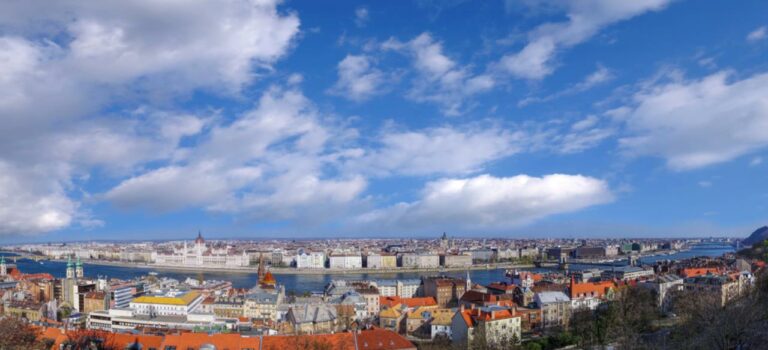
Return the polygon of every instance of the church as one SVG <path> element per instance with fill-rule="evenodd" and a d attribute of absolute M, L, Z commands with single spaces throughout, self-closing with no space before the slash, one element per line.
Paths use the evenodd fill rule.
<path fill-rule="evenodd" d="M 160 253 L 156 251 L 152 253 L 152 260 L 154 264 L 159 265 L 174 266 L 197 267 L 245 267 L 249 266 L 250 262 L 249 256 L 244 252 L 237 254 L 230 254 L 226 247 L 217 249 L 208 246 L 200 232 L 191 248 L 185 240 L 182 247 L 174 247 L 173 252 L 169 253 Z"/>

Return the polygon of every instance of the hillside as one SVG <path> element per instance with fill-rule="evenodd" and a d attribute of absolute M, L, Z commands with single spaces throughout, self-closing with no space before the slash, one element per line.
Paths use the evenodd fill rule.
<path fill-rule="evenodd" d="M 745 246 L 751 246 L 756 243 L 761 242 L 767 239 L 768 239 L 768 226 L 764 226 L 760 228 L 759 228 L 751 234 L 748 238 L 741 242 Z"/>

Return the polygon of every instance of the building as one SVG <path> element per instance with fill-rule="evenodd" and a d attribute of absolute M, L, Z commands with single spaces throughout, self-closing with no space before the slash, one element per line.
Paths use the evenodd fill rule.
<path fill-rule="evenodd" d="M 367 268 L 376 269 L 393 269 L 397 267 L 397 256 L 394 254 L 390 254 L 385 253 L 381 254 L 369 254 L 367 257 Z"/>
<path fill-rule="evenodd" d="M 443 307 L 457 305 L 459 299 L 469 288 L 468 286 L 470 282 L 467 280 L 442 276 L 437 277 L 429 277 L 424 279 L 424 295 L 434 297 L 436 300 L 439 306 Z"/>
<path fill-rule="evenodd" d="M 182 248 L 175 248 L 171 251 L 167 252 L 152 252 L 151 259 L 156 265 L 179 266 L 184 266 L 191 267 L 196 266 L 217 267 L 238 267 L 249 266 L 251 260 L 245 251 L 239 254 L 232 253 L 226 248 L 215 249 L 208 246 L 199 232 L 193 246 L 190 248 L 185 240 Z"/>
<path fill-rule="evenodd" d="M 472 266 L 472 256 L 469 254 L 447 254 L 442 256 L 442 261 L 443 259 L 442 265 L 446 267 L 468 267 Z"/>
<path fill-rule="evenodd" d="M 398 296 L 398 281 L 394 280 L 377 280 L 370 283 L 377 288 L 378 288 L 380 296 Z"/>
<path fill-rule="evenodd" d="M 512 343 L 518 343 L 521 339 L 521 317 L 515 314 L 514 310 L 508 308 L 497 306 L 490 306 L 488 307 L 476 308 L 470 309 L 462 308 L 452 317 L 451 330 L 453 343 L 465 349 L 472 349 L 476 338 L 479 341 L 484 340 L 485 344 L 478 344 L 484 347 L 487 346 L 502 346 Z"/>
<path fill-rule="evenodd" d="M 94 311 L 102 311 L 108 309 L 109 304 L 108 303 L 107 294 L 103 292 L 99 291 L 92 291 L 94 292 L 89 292 L 84 295 L 84 309 L 81 311 L 84 313 L 90 313 Z"/>
<path fill-rule="evenodd" d="M 338 317 L 336 308 L 326 304 L 307 304 L 294 306 L 287 312 L 286 319 L 292 327 L 295 334 L 307 334 L 330 333 L 337 330 L 337 321 Z"/>
<path fill-rule="evenodd" d="M 430 323 L 433 318 L 433 312 L 436 310 L 436 306 L 421 306 L 411 310 L 406 313 L 405 324 L 405 332 L 408 334 L 424 337 L 425 336 L 431 336 L 431 327 Z"/>
<path fill-rule="evenodd" d="M 703 293 L 712 297 L 713 301 L 718 303 L 722 306 L 740 295 L 741 290 L 738 281 L 726 275 L 703 275 L 684 279 L 684 290 L 689 293 Z"/>
<path fill-rule="evenodd" d="M 657 305 L 662 313 L 670 312 L 672 297 L 673 293 L 681 291 L 684 289 L 684 279 L 674 274 L 665 274 L 652 279 L 646 280 L 639 284 L 640 286 L 651 289 L 652 292 L 656 298 Z"/>
<path fill-rule="evenodd" d="M 549 291 L 537 293 L 534 298 L 534 301 L 538 307 L 542 310 L 542 326 L 545 328 L 560 327 L 567 327 L 571 314 L 572 307 L 570 298 L 562 292 Z"/>
<path fill-rule="evenodd" d="M 473 261 L 479 263 L 484 263 L 494 261 L 496 258 L 496 254 L 494 250 L 490 249 L 477 249 L 468 251 L 471 256 Z"/>
<path fill-rule="evenodd" d="M 45 314 L 45 303 L 37 302 L 22 300 L 24 301 L 13 300 L 5 304 L 3 308 L 4 315 L 14 316 L 20 318 L 33 322 L 40 321 Z"/>
<path fill-rule="evenodd" d="M 296 257 L 296 269 L 321 269 L 325 268 L 325 253 L 321 252 L 308 252 L 300 249 Z"/>
<path fill-rule="evenodd" d="M 109 300 L 109 308 L 124 308 L 128 307 L 135 294 L 139 294 L 136 285 L 129 283 L 119 284 L 109 285 L 109 292 L 110 293 Z"/>
<path fill-rule="evenodd" d="M 129 304 L 129 308 L 133 310 L 136 315 L 160 316 L 187 316 L 198 308 L 203 301 L 203 297 L 198 291 L 165 290 L 156 292 L 133 299 Z"/>
<path fill-rule="evenodd" d="M 452 337 L 451 326 L 453 316 L 456 312 L 452 309 L 441 308 L 432 310 L 432 319 L 429 324 L 430 324 L 430 337 L 433 341 L 437 337 L 443 337 L 449 339 Z"/>
<path fill-rule="evenodd" d="M 407 279 L 403 280 L 397 280 L 397 296 L 404 298 L 410 298 L 419 296 L 424 295 L 422 287 L 422 282 L 418 279 Z"/>
<path fill-rule="evenodd" d="M 614 293 L 615 287 L 614 283 L 612 281 L 590 282 L 578 283 L 575 281 L 575 277 L 572 276 L 568 289 L 570 300 L 571 298 L 571 306 L 574 310 L 584 308 L 592 310 L 595 310 L 603 300 L 610 299 Z"/>
<path fill-rule="evenodd" d="M 606 270 L 601 273 L 601 278 L 605 280 L 619 279 L 620 280 L 635 280 L 643 278 L 647 278 L 651 277 L 655 275 L 654 269 L 645 269 L 641 267 L 631 266 L 622 266 L 620 267 L 616 267 L 609 270 Z"/>
<path fill-rule="evenodd" d="M 401 258 L 402 263 L 402 267 L 407 268 L 436 268 L 440 266 L 440 260 L 438 255 L 434 254 L 420 254 L 411 253 L 407 254 L 403 254 Z"/>
<path fill-rule="evenodd" d="M 128 308 L 114 309 L 90 312 L 87 316 L 86 327 L 90 329 L 114 332 L 130 332 L 141 329 L 176 330 L 213 329 L 225 329 L 228 325 L 225 321 L 219 320 L 211 313 L 192 312 L 184 316 L 180 315 L 152 315 L 136 313 L 134 309 Z"/>
<path fill-rule="evenodd" d="M 331 269 L 358 269 L 362 268 L 362 257 L 359 255 L 332 255 L 329 259 L 329 265 Z"/>
<path fill-rule="evenodd" d="M 392 331 L 396 333 L 401 333 L 403 326 L 403 322 L 405 315 L 399 308 L 395 307 L 387 307 L 380 310 L 378 317 L 379 321 L 379 327 Z"/>

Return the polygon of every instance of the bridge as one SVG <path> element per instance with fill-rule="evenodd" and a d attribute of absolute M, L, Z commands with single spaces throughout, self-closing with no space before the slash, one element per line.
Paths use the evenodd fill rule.
<path fill-rule="evenodd" d="M 51 260 L 47 256 L 29 253 L 28 252 L 16 251 L 0 250 L 0 253 L 12 254 L 14 255 L 6 255 L 5 257 L 7 261 L 9 260 L 13 262 L 14 264 L 18 262 L 18 260 L 23 259 L 27 259 L 32 260 L 37 262 L 47 260 Z"/>

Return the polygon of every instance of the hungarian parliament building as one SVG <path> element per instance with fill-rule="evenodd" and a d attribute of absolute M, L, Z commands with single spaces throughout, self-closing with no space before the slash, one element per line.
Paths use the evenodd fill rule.
<path fill-rule="evenodd" d="M 182 248 L 174 248 L 172 253 L 162 252 L 152 252 L 152 260 L 156 265 L 179 266 L 186 266 L 190 267 L 201 266 L 212 267 L 210 266 L 229 267 L 242 267 L 249 266 L 250 262 L 249 256 L 244 251 L 240 254 L 228 254 L 227 248 L 217 249 L 208 246 L 199 232 L 192 247 L 189 247 L 186 240 Z"/>

